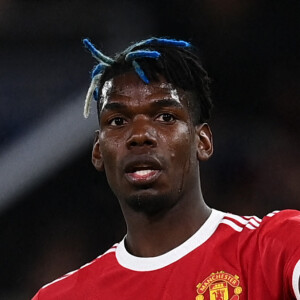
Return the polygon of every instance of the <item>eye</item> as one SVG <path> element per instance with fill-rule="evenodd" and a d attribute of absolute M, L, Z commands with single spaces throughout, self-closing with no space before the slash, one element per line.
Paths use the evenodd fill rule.
<path fill-rule="evenodd" d="M 121 126 L 127 123 L 125 119 L 121 117 L 116 117 L 109 121 L 109 124 L 112 126 Z"/>
<path fill-rule="evenodd" d="M 157 117 L 157 121 L 158 120 L 162 122 L 167 122 L 167 123 L 175 121 L 175 117 L 171 114 L 167 113 L 164 113 L 160 115 Z"/>

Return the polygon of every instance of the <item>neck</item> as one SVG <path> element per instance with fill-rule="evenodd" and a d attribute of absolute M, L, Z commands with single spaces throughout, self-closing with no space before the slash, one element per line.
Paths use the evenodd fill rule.
<path fill-rule="evenodd" d="M 165 253 L 177 247 L 189 238 L 202 226 L 209 216 L 212 210 L 204 203 L 201 190 L 197 197 L 188 197 L 189 201 L 179 201 L 176 205 L 166 212 L 157 214 L 153 216 L 148 216 L 142 213 L 130 210 L 125 212 L 123 211 L 127 225 L 127 229 L 126 246 L 128 251 L 135 256 L 146 257 L 154 257 Z"/>

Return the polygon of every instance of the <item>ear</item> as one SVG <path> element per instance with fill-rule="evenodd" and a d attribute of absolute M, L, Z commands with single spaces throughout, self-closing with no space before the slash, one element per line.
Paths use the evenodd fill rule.
<path fill-rule="evenodd" d="M 213 143 L 212 134 L 209 126 L 205 123 L 202 124 L 195 127 L 196 134 L 197 148 L 197 157 L 199 161 L 205 161 L 209 159 L 213 153 Z"/>
<path fill-rule="evenodd" d="M 93 143 L 92 158 L 92 162 L 97 171 L 104 171 L 104 166 L 102 156 L 100 149 L 99 138 L 99 131 L 98 129 L 95 133 L 94 144 Z"/>

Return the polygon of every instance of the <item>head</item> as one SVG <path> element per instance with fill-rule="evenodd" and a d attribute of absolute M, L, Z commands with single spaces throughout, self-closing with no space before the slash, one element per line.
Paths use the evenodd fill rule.
<path fill-rule="evenodd" d="M 137 211 L 152 213 L 172 207 L 182 197 L 192 196 L 196 189 L 200 189 L 199 166 L 199 161 L 208 159 L 212 153 L 212 142 L 210 130 L 206 122 L 209 118 L 212 105 L 210 96 L 209 79 L 198 58 L 193 47 L 188 43 L 182 41 L 151 39 L 133 45 L 121 53 L 113 60 L 109 61 L 107 57 L 94 70 L 94 79 L 90 88 L 87 98 L 93 96 L 98 102 L 97 106 L 100 127 L 93 151 L 93 163 L 99 171 L 105 171 L 109 184 L 119 199 L 122 207 L 128 206 Z"/>

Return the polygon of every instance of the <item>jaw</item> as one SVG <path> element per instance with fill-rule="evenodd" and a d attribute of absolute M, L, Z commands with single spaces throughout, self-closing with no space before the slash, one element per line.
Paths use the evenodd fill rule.
<path fill-rule="evenodd" d="M 155 190 L 151 189 L 147 189 L 143 190 L 140 190 L 135 193 L 133 193 L 128 197 L 124 201 L 126 205 L 121 205 L 124 214 L 126 217 L 126 210 L 130 209 L 137 213 L 141 213 L 149 217 L 156 215 L 161 214 L 170 210 L 176 203 L 173 196 L 169 194 L 165 193 L 166 194 L 159 193 Z"/>

